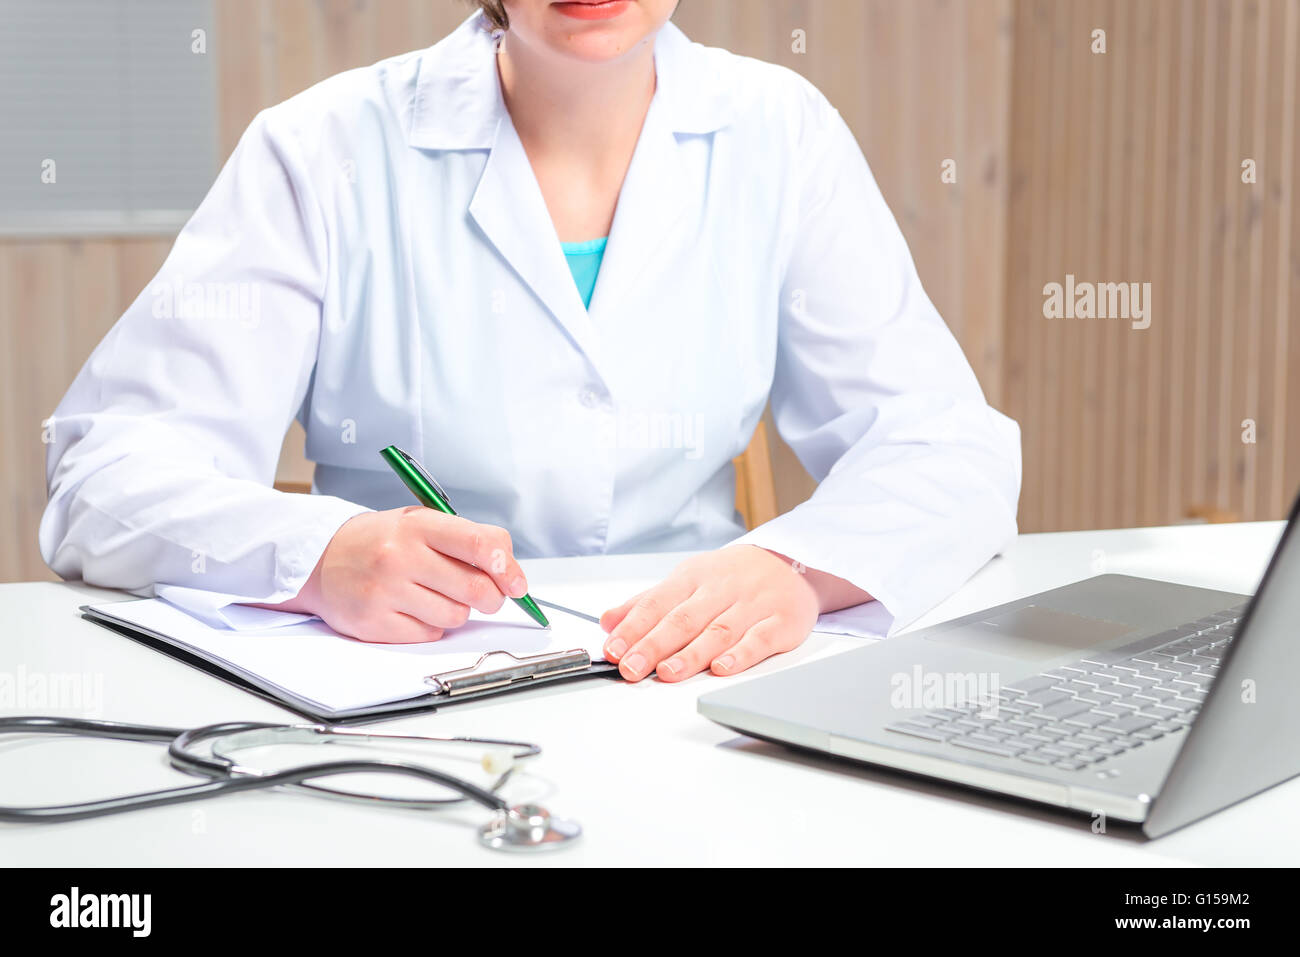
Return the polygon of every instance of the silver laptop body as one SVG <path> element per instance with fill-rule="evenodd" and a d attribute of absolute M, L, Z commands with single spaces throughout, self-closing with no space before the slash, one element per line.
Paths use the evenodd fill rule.
<path fill-rule="evenodd" d="M 697 702 L 701 715 L 747 735 L 1108 818 L 1140 823 L 1149 837 L 1161 835 L 1300 774 L 1300 537 L 1296 504 L 1255 598 L 1123 575 L 1102 575 L 705 695 Z"/>

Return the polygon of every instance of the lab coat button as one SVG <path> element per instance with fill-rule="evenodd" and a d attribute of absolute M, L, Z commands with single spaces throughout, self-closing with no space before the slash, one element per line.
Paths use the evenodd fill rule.
<path fill-rule="evenodd" d="M 600 404 L 600 397 L 593 389 L 585 389 L 580 392 L 578 397 L 581 404 L 588 409 L 595 408 Z"/>

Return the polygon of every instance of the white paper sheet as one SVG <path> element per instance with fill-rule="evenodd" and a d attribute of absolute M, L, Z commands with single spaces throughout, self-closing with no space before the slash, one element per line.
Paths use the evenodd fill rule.
<path fill-rule="evenodd" d="M 94 610 L 147 630 L 237 674 L 314 706 L 313 710 L 341 712 L 369 708 L 431 693 L 426 677 L 473 666 L 484 653 L 504 650 L 520 656 L 584 649 L 594 661 L 603 660 L 604 632 L 595 624 L 561 613 L 546 612 L 552 628 L 541 629 L 510 601 L 492 617 L 472 613 L 470 622 L 435 642 L 412 644 L 378 644 L 342 637 L 317 618 L 303 622 L 300 615 L 286 615 L 283 626 L 240 630 L 212 627 L 158 598 L 98 605 Z"/>

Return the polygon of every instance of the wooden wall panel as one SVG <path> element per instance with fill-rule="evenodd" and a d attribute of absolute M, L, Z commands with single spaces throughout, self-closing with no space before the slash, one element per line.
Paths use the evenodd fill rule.
<path fill-rule="evenodd" d="M 1022 529 L 1039 530 L 1160 524 L 1183 520 L 1193 509 L 1213 510 L 1245 519 L 1281 517 L 1300 485 L 1297 364 L 1294 312 L 1299 276 L 1295 209 L 1299 0 L 1017 0 L 1011 143 L 1010 238 L 1006 247 L 1005 410 L 1021 422 L 1025 435 L 1026 482 L 1021 511 Z M 1138 331 L 1122 320 L 1043 318 L 1043 285 L 1071 275 L 1090 282 L 1151 282 L 1152 326 Z M 1106 53 L 1091 52 L 1092 30 L 1106 30 Z M 1258 182 L 1242 182 L 1244 160 L 1254 161 Z M 1254 420 L 1257 442 L 1243 442 L 1243 421 Z"/>
<path fill-rule="evenodd" d="M 54 577 L 41 560 L 36 542 L 38 523 L 45 504 L 45 447 L 42 441 L 42 422 L 51 414 L 72 378 L 109 327 L 153 277 L 171 245 L 170 238 L 96 239 L 0 242 L 0 410 L 0 449 L 5 465 L 0 474 L 0 581 L 49 579 Z"/>

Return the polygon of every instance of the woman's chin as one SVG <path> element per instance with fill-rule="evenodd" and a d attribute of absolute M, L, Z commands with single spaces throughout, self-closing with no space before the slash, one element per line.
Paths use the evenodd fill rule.
<path fill-rule="evenodd" d="M 588 62 L 613 61 L 623 56 L 636 47 L 652 39 L 657 29 L 657 24 L 648 21 L 633 8 L 620 17 L 604 21 L 586 21 L 555 14 L 550 17 L 545 30 L 546 44 L 555 52 L 567 57 Z"/>
<path fill-rule="evenodd" d="M 561 42 L 554 44 L 555 51 L 570 60 L 575 60 L 592 64 L 601 64 L 621 59 L 642 40 L 619 38 L 580 38 L 564 38 Z"/>
<path fill-rule="evenodd" d="M 649 38 L 639 35 L 627 36 L 621 31 L 607 35 L 592 31 L 577 34 L 555 37 L 550 45 L 555 52 L 569 59 L 589 63 L 599 63 L 616 61 Z"/>

